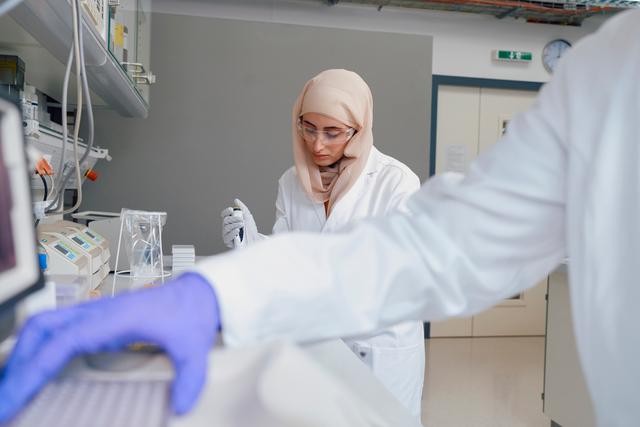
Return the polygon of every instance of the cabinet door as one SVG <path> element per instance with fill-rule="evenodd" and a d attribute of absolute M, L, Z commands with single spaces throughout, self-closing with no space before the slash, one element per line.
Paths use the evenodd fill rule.
<path fill-rule="evenodd" d="M 448 86 L 441 86 L 438 92 L 438 111 L 436 141 L 436 174 L 450 171 L 465 173 L 471 161 L 477 157 L 479 144 L 479 129 L 480 88 Z"/>
<path fill-rule="evenodd" d="M 528 91 L 471 87 L 441 86 L 438 92 L 438 109 L 436 143 L 436 173 L 451 171 L 465 172 L 471 162 L 480 154 L 495 144 L 508 129 L 508 122 L 517 114 L 527 110 L 535 100 L 537 93 Z M 473 317 L 462 319 L 458 318 L 431 324 L 431 337 L 452 336 L 545 335 L 545 281 L 525 292 L 501 303 L 486 311 Z"/>
<path fill-rule="evenodd" d="M 565 265 L 551 274 L 549 280 L 548 329 L 545 346 L 544 413 L 557 424 L 566 427 L 596 427 L 593 407 L 579 359 L 575 338 L 572 316 L 571 301 L 567 275 Z"/>
<path fill-rule="evenodd" d="M 449 86 L 440 86 L 438 93 L 438 108 L 436 146 L 436 174 L 448 171 L 465 172 L 470 162 L 477 156 L 478 148 L 478 137 L 480 98 L 480 88 Z M 452 319 L 441 322 L 431 322 L 430 335 L 434 337 L 467 337 L 472 335 L 472 319 L 470 317 Z"/>

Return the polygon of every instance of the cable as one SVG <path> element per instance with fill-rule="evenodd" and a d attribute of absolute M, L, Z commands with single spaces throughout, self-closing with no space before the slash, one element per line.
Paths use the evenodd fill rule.
<path fill-rule="evenodd" d="M 68 132 L 68 121 L 67 117 L 68 107 L 68 89 L 72 65 L 75 59 L 77 69 L 77 56 L 73 55 L 77 53 L 77 46 L 76 42 L 77 36 L 77 24 L 76 5 L 73 1 L 71 5 L 73 26 L 72 30 L 73 36 L 65 73 L 63 84 L 62 106 L 62 119 L 63 135 L 61 159 L 60 160 L 59 175 L 57 181 L 57 192 L 50 207 L 46 210 L 53 215 L 58 215 L 57 210 L 60 202 L 63 198 L 66 185 L 65 180 L 65 173 L 66 165 L 65 161 L 66 153 L 66 145 L 69 139 Z M 78 73 L 76 73 L 76 84 L 78 81 Z M 77 117 L 77 109 L 76 111 L 76 119 Z"/>
<path fill-rule="evenodd" d="M 77 136 L 78 127 L 74 128 L 74 152 L 76 155 L 76 170 L 78 190 L 78 197 L 76 202 L 72 208 L 68 209 L 65 213 L 73 212 L 79 207 L 82 201 L 83 193 L 81 171 L 79 166 L 85 162 L 93 147 L 95 130 L 93 113 L 90 93 L 88 85 L 84 55 L 83 32 L 79 1 L 75 0 L 78 19 L 75 23 L 77 24 L 74 28 L 78 35 L 77 37 L 78 43 L 80 73 L 79 74 L 86 102 L 88 121 L 89 134 L 87 143 L 82 157 L 78 162 L 77 157 Z M 73 170 L 63 174 L 61 188 L 65 188 L 67 183 L 73 172 Z M 56 196 L 56 206 L 59 204 L 64 195 L 62 191 Z M 77 120 L 77 125 L 79 126 L 81 120 Z"/>
<path fill-rule="evenodd" d="M 49 178 L 50 182 L 50 186 L 49 191 L 52 195 L 53 194 L 55 189 L 55 181 L 53 177 L 49 175 L 46 177 Z M 45 200 L 46 202 L 46 199 Z"/>
<path fill-rule="evenodd" d="M 43 175 L 39 175 L 39 176 L 42 181 L 44 189 L 44 192 L 43 201 L 46 201 L 48 196 L 48 187 L 47 182 L 44 176 Z"/>
<path fill-rule="evenodd" d="M 87 112 L 89 133 L 88 140 L 84 153 L 79 163 L 83 164 L 89 156 L 94 144 L 94 120 L 92 107 L 86 72 L 84 54 L 83 35 L 82 22 L 78 21 L 78 26 L 80 53 L 81 76 L 84 93 L 86 100 L 86 106 Z M 78 198 L 74 208 L 79 207 L 82 201 L 82 190 L 81 185 L 79 185 Z M 67 173 L 63 182 L 65 186 L 72 173 Z"/>
<path fill-rule="evenodd" d="M 58 170 L 59 174 L 56 180 L 56 188 L 62 188 L 63 173 L 65 164 L 66 146 L 68 135 L 67 110 L 68 88 L 72 63 L 73 63 L 73 57 L 74 45 L 72 44 L 67 62 L 65 72 L 63 83 L 63 88 L 61 108 L 62 110 L 62 126 L 63 130 L 62 143 L 62 151 Z M 57 209 L 57 204 L 58 194 L 54 192 L 54 200 L 50 208 L 48 208 L 46 212 L 50 212 Z"/>
<path fill-rule="evenodd" d="M 86 71 L 84 65 L 84 56 L 81 48 L 83 48 L 81 31 L 82 27 L 82 22 L 80 12 L 80 5 L 78 0 L 71 1 L 73 20 L 73 36 L 72 51 L 75 55 L 75 59 L 77 99 L 76 111 L 73 135 L 73 142 L 75 166 L 70 171 L 65 173 L 64 163 L 61 156 L 61 174 L 57 188 L 57 193 L 51 208 L 47 209 L 50 215 L 63 215 L 75 211 L 82 200 L 82 180 L 78 150 L 79 131 L 82 117 L 83 91 L 88 86 L 83 84 L 82 74 Z M 76 178 L 78 189 L 78 199 L 72 208 L 59 212 L 55 212 L 61 204 L 64 205 L 64 194 L 67 182 L 73 173 L 75 168 Z M 66 123 L 66 99 L 63 91 L 63 135 L 63 155 L 64 157 L 66 142 L 65 135 L 67 130 Z M 65 83 L 68 83 L 67 77 L 65 73 Z M 69 68 L 70 70 L 70 61 L 68 63 Z"/>
<path fill-rule="evenodd" d="M 77 99 L 76 108 L 76 114 L 74 122 L 73 142 L 74 148 L 74 155 L 76 176 L 79 195 L 81 196 L 81 190 L 82 182 L 79 162 L 78 147 L 79 130 L 81 122 L 83 97 L 83 89 L 81 81 L 81 73 L 80 50 L 78 26 L 80 19 L 80 12 L 78 0 L 72 0 L 73 20 L 74 29 L 73 34 L 74 38 L 75 56 L 76 82 Z M 64 210 L 60 213 L 62 215 L 73 212 L 76 208 L 74 204 L 74 207 L 70 209 Z M 64 196 L 63 191 L 60 197 Z M 64 184 L 62 188 L 64 190 Z"/>
<path fill-rule="evenodd" d="M 0 16 L 1 16 L 10 11 L 15 7 L 23 1 L 21 0 L 8 0 L 0 4 Z"/>

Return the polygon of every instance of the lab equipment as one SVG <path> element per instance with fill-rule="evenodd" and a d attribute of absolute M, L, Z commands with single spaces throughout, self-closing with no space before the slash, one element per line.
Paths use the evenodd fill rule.
<path fill-rule="evenodd" d="M 168 380 L 141 379 L 103 380 L 70 378 L 57 380 L 46 387 L 30 406 L 13 421 L 7 424 L 6 427 L 41 427 L 45 419 L 47 427 L 83 427 L 96 425 L 115 426 L 166 427 L 168 415 L 166 408 L 168 389 Z"/>
<path fill-rule="evenodd" d="M 39 102 L 35 87 L 27 84 L 25 84 L 24 89 L 20 94 L 22 107 L 23 119 L 23 127 L 25 134 L 29 136 L 33 135 L 39 138 L 39 117 L 40 111 Z"/>
<path fill-rule="evenodd" d="M 8 420 L 14 415 L 50 380 L 54 378 L 70 359 L 80 354 L 120 350 L 131 344 L 142 342 L 154 343 L 166 351 L 174 366 L 175 376 L 171 392 L 171 407 L 178 414 L 185 413 L 194 405 L 206 379 L 207 356 L 214 343 L 219 325 L 219 315 L 217 299 L 211 285 L 199 275 L 186 272 L 171 284 L 92 301 L 79 305 L 36 315 L 26 323 L 8 360 L 0 385 L 0 423 Z"/>
<path fill-rule="evenodd" d="M 22 130 L 22 120 L 18 108 L 0 95 L 0 342 L 10 334 L 14 325 L 16 304 L 28 295 L 42 288 L 44 284 L 38 266 L 35 231 L 32 222 L 31 201 L 30 190 L 27 179 L 27 167 Z"/>
<path fill-rule="evenodd" d="M 240 227 L 238 231 L 238 235 L 233 239 L 234 247 L 237 248 L 241 247 L 241 246 L 244 242 L 244 227 Z M 234 207 L 232 216 L 236 218 L 239 218 L 244 223 L 243 215 L 242 213 L 242 209 L 238 207 Z"/>
<path fill-rule="evenodd" d="M 107 41 L 107 36 L 109 13 L 108 0 L 81 0 L 81 3 L 84 9 L 91 18 L 92 23 L 104 41 Z"/>
<path fill-rule="evenodd" d="M 167 212 L 153 212 L 137 210 L 123 209 L 121 213 L 121 223 L 116 264 L 120 255 L 122 241 L 124 246 L 129 265 L 129 275 L 135 279 L 142 279 L 145 283 L 153 279 L 164 278 L 167 274 L 164 269 L 162 238 L 162 229 L 166 222 Z M 117 275 L 125 272 L 115 271 Z"/>
<path fill-rule="evenodd" d="M 40 270 L 43 271 L 47 269 L 48 257 L 46 250 L 42 244 L 38 243 L 38 261 Z"/>
<path fill-rule="evenodd" d="M 85 275 L 64 275 L 47 273 L 46 277 L 47 285 L 51 284 L 55 289 L 55 306 L 59 308 L 76 304 L 87 300 L 92 297 L 92 292 L 96 292 L 92 282 L 92 277 Z"/>
<path fill-rule="evenodd" d="M 109 250 L 110 254 L 117 254 L 119 234 L 121 226 L 120 213 L 92 211 L 83 212 L 72 214 L 73 218 L 86 224 L 90 232 L 98 235 L 104 238 L 108 243 Z M 111 255 L 109 263 L 110 271 L 114 271 L 126 269 L 126 261 L 123 256 L 119 261 L 118 265 L 115 265 L 116 257 Z"/>
<path fill-rule="evenodd" d="M 56 176 L 60 173 L 59 167 L 63 149 L 65 150 L 65 159 L 73 159 L 73 142 L 72 138 L 68 137 L 66 145 L 62 143 L 62 133 L 42 125 L 40 125 L 38 138 L 32 135 L 26 137 L 27 144 L 39 150 L 42 154 L 50 159 L 50 163 Z M 96 167 L 97 162 L 103 160 L 108 162 L 112 160 L 108 150 L 93 146 L 90 150 L 84 161 L 80 163 L 82 174 Z M 86 143 L 79 137 L 78 146 L 78 153 L 81 160 L 88 148 Z M 77 189 L 77 180 L 75 176 L 71 176 L 68 181 L 66 188 L 71 189 Z M 42 187 L 39 177 L 32 176 L 31 187 L 37 189 Z"/>
<path fill-rule="evenodd" d="M 174 277 L 187 269 L 192 268 L 195 264 L 195 247 L 192 245 L 172 245 L 172 274 Z"/>
<path fill-rule="evenodd" d="M 58 224 L 72 232 L 78 233 L 97 246 L 102 249 L 102 263 L 109 263 L 111 256 L 111 254 L 109 242 L 99 233 L 90 229 L 86 226 L 82 224 L 74 222 L 62 220 Z"/>
<path fill-rule="evenodd" d="M 45 235 L 41 236 L 39 242 L 45 249 L 47 253 L 47 267 L 46 272 L 50 274 L 57 274 L 78 275 L 93 276 L 94 272 L 91 271 L 91 262 L 89 257 L 86 253 L 82 252 L 66 238 L 60 235 L 46 233 Z M 99 280 L 95 285 L 99 285 Z"/>
<path fill-rule="evenodd" d="M 15 98 L 19 98 L 19 93 L 24 89 L 25 63 L 20 57 L 13 55 L 0 55 L 0 88 L 4 89 L 5 93 Z"/>
<path fill-rule="evenodd" d="M 37 227 L 40 238 L 47 236 L 54 236 L 63 241 L 69 246 L 74 248 L 76 252 L 80 252 L 88 257 L 90 274 L 94 275 L 99 274 L 99 281 L 103 280 L 109 272 L 108 263 L 108 254 L 104 251 L 103 247 L 97 244 L 80 230 L 66 226 L 62 221 L 49 224 L 41 224 Z"/>

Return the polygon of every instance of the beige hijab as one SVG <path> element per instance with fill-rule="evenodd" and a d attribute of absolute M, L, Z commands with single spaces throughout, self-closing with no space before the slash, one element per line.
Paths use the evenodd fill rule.
<path fill-rule="evenodd" d="M 364 80 L 354 72 L 338 69 L 323 71 L 306 83 L 293 108 L 292 114 L 293 146 L 294 160 L 299 180 L 306 192 L 312 200 L 323 203 L 328 202 L 327 214 L 331 213 L 333 206 L 349 191 L 365 168 L 373 142 L 372 127 L 373 103 L 370 89 Z M 337 120 L 357 130 L 355 136 L 348 142 L 342 159 L 338 161 L 334 167 L 320 168 L 313 162 L 312 155 L 308 151 L 302 138 L 298 133 L 297 122 L 298 118 L 305 113 L 319 113 Z"/>

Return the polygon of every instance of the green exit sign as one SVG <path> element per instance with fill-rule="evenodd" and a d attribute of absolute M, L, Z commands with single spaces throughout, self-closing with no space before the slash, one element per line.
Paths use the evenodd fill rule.
<path fill-rule="evenodd" d="M 493 54 L 493 58 L 500 61 L 523 62 L 531 62 L 533 57 L 531 52 L 522 51 L 504 50 L 494 50 Z"/>

